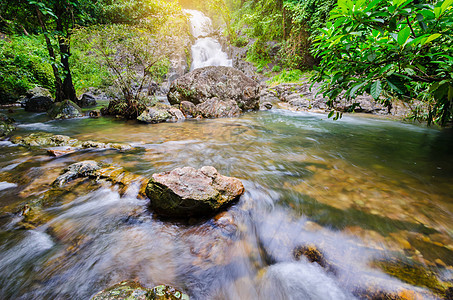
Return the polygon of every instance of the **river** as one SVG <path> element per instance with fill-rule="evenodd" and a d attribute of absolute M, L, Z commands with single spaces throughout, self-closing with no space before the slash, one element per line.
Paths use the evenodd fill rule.
<path fill-rule="evenodd" d="M 425 293 L 426 289 L 407 284 L 387 274 L 374 262 L 399 259 L 409 265 L 419 265 L 446 282 L 453 280 L 453 217 L 453 132 L 397 122 L 348 115 L 337 121 L 328 120 L 327 115 L 279 110 L 247 113 L 241 117 L 148 125 L 119 121 L 110 118 L 49 121 L 46 115 L 26 113 L 17 108 L 13 116 L 19 124 L 18 135 L 41 131 L 67 135 L 82 140 L 132 143 L 136 148 L 130 151 L 100 150 L 84 150 L 56 158 L 48 155 L 45 149 L 19 147 L 7 141 L 0 142 L 0 299 L 87 299 L 98 291 L 123 280 L 136 280 L 149 287 L 161 284 L 171 284 L 189 293 L 192 299 L 353 299 L 355 291 L 372 286 L 388 291 L 404 289 Z M 46 200 L 51 203 L 44 210 L 46 219 L 37 228 L 22 228 L 20 214 L 11 214 L 28 202 L 43 198 L 53 181 L 68 164 L 89 159 L 125 167 L 130 172 L 146 176 L 184 166 L 200 167 L 211 164 L 225 175 L 239 177 L 247 190 L 238 203 L 216 218 L 188 224 L 159 220 L 148 208 L 148 200 L 138 198 L 138 187 L 132 183 L 124 193 L 107 182 L 80 181 Z M 324 256 L 330 267 L 324 268 L 305 259 L 296 260 L 293 254 L 295 247 L 315 246 Z"/>

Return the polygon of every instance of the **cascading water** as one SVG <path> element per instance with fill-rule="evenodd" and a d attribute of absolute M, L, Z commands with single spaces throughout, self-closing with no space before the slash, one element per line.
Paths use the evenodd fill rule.
<path fill-rule="evenodd" d="M 208 66 L 232 66 L 232 60 L 228 59 L 228 55 L 223 51 L 221 45 L 218 40 L 215 39 L 211 36 L 213 32 L 212 23 L 211 19 L 204 15 L 202 12 L 194 10 L 184 10 L 189 16 L 191 26 L 192 34 L 196 39 L 196 40 L 192 47 L 192 61 L 191 70 Z"/>

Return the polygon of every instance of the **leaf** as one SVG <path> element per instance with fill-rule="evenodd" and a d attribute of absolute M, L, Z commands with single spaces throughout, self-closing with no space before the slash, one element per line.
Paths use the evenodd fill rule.
<path fill-rule="evenodd" d="M 364 11 L 365 12 L 367 12 L 371 10 L 377 6 L 381 1 L 382 3 L 382 0 L 374 0 L 370 3 L 369 3 Z"/>
<path fill-rule="evenodd" d="M 411 31 L 409 27 L 410 26 L 405 26 L 398 34 L 397 41 L 400 46 L 404 45 L 408 39 L 410 35 Z"/>
<path fill-rule="evenodd" d="M 433 34 L 428 37 L 422 44 L 423 45 L 424 45 L 440 37 L 442 35 L 438 33 L 437 34 Z"/>
<path fill-rule="evenodd" d="M 329 115 L 328 113 L 328 118 L 331 118 L 335 112 L 333 109 L 332 111 L 330 111 Z"/>
<path fill-rule="evenodd" d="M 376 58 L 377 57 L 376 53 L 372 53 L 367 56 L 368 61 L 373 62 Z"/>
<path fill-rule="evenodd" d="M 350 92 L 349 93 L 349 97 L 353 98 L 358 90 L 366 84 L 366 82 L 365 82 L 358 84 L 351 88 Z"/>
<path fill-rule="evenodd" d="M 415 71 L 411 68 L 406 68 L 404 69 L 407 74 L 411 76 L 415 75 Z"/>
<path fill-rule="evenodd" d="M 441 6 L 441 14 L 443 14 L 448 8 L 450 6 L 453 4 L 453 0 L 445 0 Z"/>
<path fill-rule="evenodd" d="M 386 78 L 386 81 L 391 89 L 396 92 L 400 94 L 404 94 L 404 92 L 406 89 L 403 83 L 394 75 L 393 75 Z"/>
<path fill-rule="evenodd" d="M 380 80 L 376 80 L 371 86 L 371 95 L 375 100 L 378 99 L 382 91 L 382 87 L 381 82 Z"/>

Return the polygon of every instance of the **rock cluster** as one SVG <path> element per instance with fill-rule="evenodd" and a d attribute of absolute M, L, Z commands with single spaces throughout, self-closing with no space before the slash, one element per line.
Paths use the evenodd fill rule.
<path fill-rule="evenodd" d="M 197 69 L 184 75 L 173 82 L 168 93 L 168 99 L 171 105 L 180 105 L 183 112 L 194 117 L 199 116 L 208 118 L 237 116 L 242 112 L 253 110 L 257 110 L 259 107 L 260 86 L 253 80 L 240 71 L 231 67 L 215 66 Z"/>
<path fill-rule="evenodd" d="M 185 119 L 184 114 L 179 109 L 160 103 L 159 103 L 151 107 L 147 107 L 140 116 L 136 119 L 142 122 L 154 124 L 155 123 L 160 123 L 170 121 L 181 121 Z"/>
<path fill-rule="evenodd" d="M 326 99 L 320 94 L 318 94 L 319 84 L 317 83 L 313 85 L 307 81 L 302 83 L 285 83 L 263 89 L 260 96 L 260 103 L 261 109 L 269 109 L 270 105 L 274 106 L 278 103 L 281 108 L 298 111 L 317 111 L 322 112 L 330 110 L 326 103 Z M 367 95 L 358 96 L 354 99 L 348 100 L 340 95 L 336 107 L 337 111 L 346 112 L 366 113 L 384 115 L 407 116 L 411 109 L 407 103 L 396 102 L 392 103 L 392 107 L 388 108 L 378 101 L 374 100 L 371 96 Z"/>
<path fill-rule="evenodd" d="M 80 100 L 75 103 L 69 100 L 66 100 L 55 104 L 50 92 L 46 89 L 41 87 L 37 87 L 27 91 L 27 92 L 21 102 L 22 107 L 27 111 L 32 112 L 47 112 L 51 118 L 56 119 L 65 119 L 83 117 L 82 111 L 79 105 L 82 107 L 94 105 L 97 104 L 93 96 L 89 94 L 84 94 Z"/>
<path fill-rule="evenodd" d="M 150 207 L 158 214 L 162 216 L 174 218 L 187 218 L 197 216 L 208 216 L 218 211 L 222 208 L 236 200 L 243 194 L 244 190 L 242 183 L 239 179 L 220 175 L 214 167 L 206 166 L 198 170 L 190 167 L 178 168 L 172 171 L 153 175 L 146 188 L 146 193 L 150 200 Z"/>

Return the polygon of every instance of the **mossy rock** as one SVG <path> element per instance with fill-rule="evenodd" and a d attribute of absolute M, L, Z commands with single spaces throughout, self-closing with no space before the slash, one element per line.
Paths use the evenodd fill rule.
<path fill-rule="evenodd" d="M 16 129 L 14 125 L 10 124 L 9 124 L 5 122 L 0 121 L 0 138 L 3 137 L 10 135 L 15 129 Z"/>
<path fill-rule="evenodd" d="M 445 297 L 448 293 L 449 289 L 451 289 L 451 284 L 448 284 L 439 280 L 435 273 L 423 267 L 423 266 L 408 262 L 395 259 L 390 260 L 379 260 L 372 263 L 372 266 L 380 268 L 382 270 L 386 273 L 401 280 L 402 281 L 415 286 L 418 286 L 427 288 L 436 294 Z"/>
<path fill-rule="evenodd" d="M 66 119 L 82 117 L 83 116 L 81 108 L 76 104 L 73 102 L 69 100 L 65 100 L 65 101 L 59 103 L 55 103 L 55 104 L 48 112 L 49 116 L 53 119 Z"/>
<path fill-rule="evenodd" d="M 90 299 L 95 300 L 123 300 L 121 299 L 128 300 L 189 300 L 189 296 L 170 286 L 161 285 L 157 286 L 152 289 L 148 289 L 143 287 L 139 283 L 131 281 L 124 281 L 113 286 L 98 293 Z"/>

